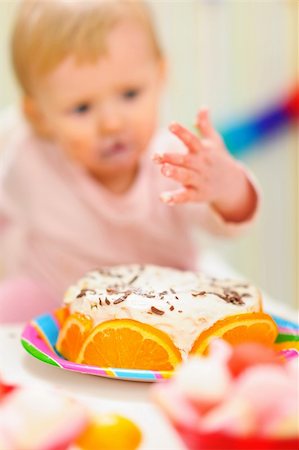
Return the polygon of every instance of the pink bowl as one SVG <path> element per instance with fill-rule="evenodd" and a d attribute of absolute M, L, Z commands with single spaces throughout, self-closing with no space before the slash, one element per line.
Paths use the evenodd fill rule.
<path fill-rule="evenodd" d="M 211 433 L 207 434 L 201 433 L 196 430 L 177 424 L 175 427 L 183 441 L 189 450 L 299 450 L 299 437 L 289 438 L 284 438 L 278 439 L 262 437 L 263 436 L 241 437 L 232 436 L 218 433 Z"/>

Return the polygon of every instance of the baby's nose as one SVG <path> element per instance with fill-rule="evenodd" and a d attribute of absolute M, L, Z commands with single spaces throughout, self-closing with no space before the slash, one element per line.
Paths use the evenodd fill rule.
<path fill-rule="evenodd" d="M 110 107 L 106 107 L 101 109 L 101 111 L 98 118 L 98 125 L 100 132 L 104 134 L 108 134 L 113 133 L 118 131 L 122 128 L 123 124 L 123 118 L 120 112 L 116 108 Z"/>

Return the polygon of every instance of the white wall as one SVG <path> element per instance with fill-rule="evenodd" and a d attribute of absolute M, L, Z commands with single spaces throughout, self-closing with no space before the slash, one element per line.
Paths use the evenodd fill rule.
<path fill-rule="evenodd" d="M 203 105 L 210 106 L 215 123 L 222 124 L 228 120 L 252 114 L 257 107 L 265 106 L 279 95 L 283 95 L 299 76 L 298 63 L 298 2 L 290 0 L 230 0 L 187 0 L 183 1 L 150 1 L 169 60 L 169 85 L 165 98 L 162 117 L 163 124 L 175 119 L 191 127 L 197 109 Z M 217 242 L 216 246 L 242 272 L 275 297 L 287 303 L 295 305 L 298 271 L 297 261 L 298 241 L 298 198 L 296 194 L 298 186 L 297 174 L 298 131 L 293 129 L 279 135 L 265 143 L 258 145 L 244 160 L 258 178 L 263 194 L 261 213 L 256 225 L 245 237 L 232 242 Z M 7 42 L 16 2 L 1 0 L 0 8 L 0 108 L 15 101 L 17 93 L 8 63 Z"/>
<path fill-rule="evenodd" d="M 10 0 L 0 0 L 0 108 L 10 104 L 18 99 L 18 95 L 17 90 L 10 66 L 9 45 L 9 36 L 11 25 L 16 7 L 18 1 Z"/>
<path fill-rule="evenodd" d="M 197 108 L 207 104 L 211 109 L 214 120 L 218 124 L 254 114 L 257 108 L 263 108 L 285 95 L 298 78 L 298 15 L 299 3 L 285 0 L 251 1 L 202 0 L 186 2 L 152 2 L 171 63 L 172 73 L 168 98 L 164 113 L 165 122 L 178 118 L 190 126 Z M 298 131 L 294 127 L 260 144 L 243 159 L 259 180 L 263 198 L 260 216 L 254 228 L 244 237 L 235 241 L 214 244 L 236 267 L 273 296 L 287 303 L 295 305 L 298 294 L 297 278 L 298 274 L 298 215 L 298 199 L 296 195 L 298 187 L 297 155 L 299 150 Z"/>

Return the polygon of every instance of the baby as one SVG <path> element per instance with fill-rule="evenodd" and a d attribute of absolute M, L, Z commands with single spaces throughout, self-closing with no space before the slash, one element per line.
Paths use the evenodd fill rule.
<path fill-rule="evenodd" d="M 23 0 L 20 4 L 12 39 L 12 53 L 14 68 L 23 93 L 23 109 L 26 120 L 16 128 L 7 145 L 0 183 L 0 231 L 1 255 L 6 281 L 0 290 L 0 316 L 2 320 L 27 319 L 38 312 L 52 309 L 61 303 L 61 296 L 68 286 L 89 269 L 104 265 L 136 263 L 149 263 L 191 270 L 196 268 L 196 253 L 191 234 L 196 225 L 218 235 L 234 235 L 253 219 L 257 208 L 257 192 L 245 169 L 231 157 L 211 122 L 207 110 L 201 110 L 195 119 L 199 137 L 175 122 L 166 130 L 158 131 L 159 102 L 165 81 L 165 59 L 156 36 L 148 7 L 141 1 L 111 1 L 91 0 L 82 2 Z"/>

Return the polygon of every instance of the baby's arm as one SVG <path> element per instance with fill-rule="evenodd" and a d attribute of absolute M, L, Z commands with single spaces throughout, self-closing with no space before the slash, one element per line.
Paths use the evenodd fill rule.
<path fill-rule="evenodd" d="M 161 199 L 171 205 L 192 202 L 209 203 L 227 222 L 242 222 L 248 220 L 253 214 L 256 208 L 257 200 L 257 193 L 243 168 L 228 152 L 220 136 L 211 124 L 207 110 L 201 110 L 197 115 L 196 125 L 201 134 L 200 138 L 176 122 L 169 127 L 170 131 L 180 139 L 187 148 L 186 154 L 168 153 L 154 155 L 154 161 L 161 165 L 162 174 L 182 184 L 181 188 L 175 191 L 161 193 Z"/>

